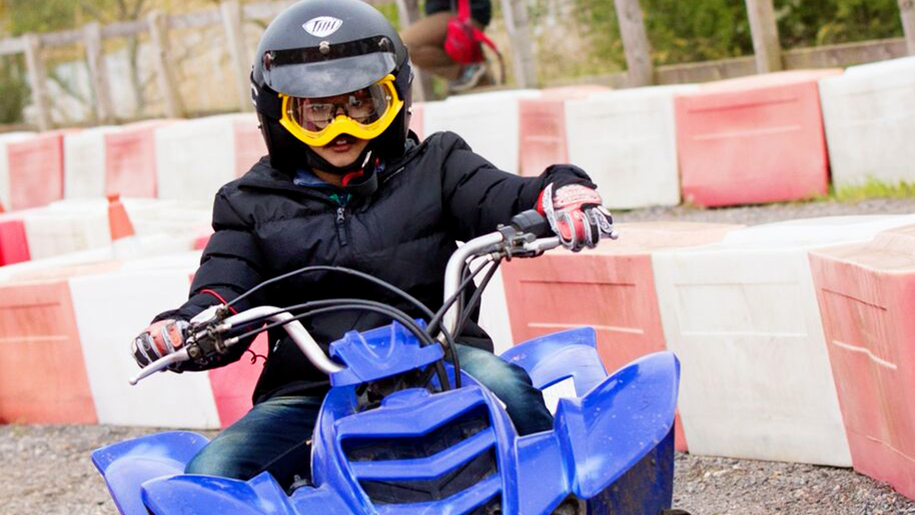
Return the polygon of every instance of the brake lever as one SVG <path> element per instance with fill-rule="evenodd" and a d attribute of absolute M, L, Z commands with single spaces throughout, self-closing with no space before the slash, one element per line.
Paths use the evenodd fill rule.
<path fill-rule="evenodd" d="M 157 372 L 165 370 L 170 366 L 191 359 L 186 348 L 167 355 L 153 362 L 142 368 L 140 372 L 135 376 L 129 379 L 130 385 L 135 385 L 141 380 Z"/>
<path fill-rule="evenodd" d="M 547 238 L 541 238 L 530 242 L 526 242 L 523 246 L 525 253 L 523 257 L 535 257 L 540 255 L 546 251 L 560 246 L 561 242 L 558 236 Z"/>
<path fill-rule="evenodd" d="M 231 343 L 225 342 L 221 335 L 231 327 L 224 323 L 228 311 L 224 305 L 218 305 L 208 308 L 192 318 L 187 330 L 188 336 L 183 347 L 179 350 L 154 361 L 141 369 L 137 375 L 129 379 L 130 385 L 135 385 L 141 380 L 180 362 L 192 360 L 197 361 L 207 359 L 216 354 L 225 354 Z"/>

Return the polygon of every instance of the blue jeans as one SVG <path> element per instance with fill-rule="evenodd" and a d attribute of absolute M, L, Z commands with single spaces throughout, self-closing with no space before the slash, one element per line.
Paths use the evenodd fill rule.
<path fill-rule="evenodd" d="M 245 416 L 222 432 L 193 458 L 186 468 L 186 473 L 219 476 L 246 480 L 268 470 L 281 485 L 287 486 L 293 482 L 295 475 L 310 477 L 310 442 L 322 399 L 317 397 L 287 396 L 273 398 L 255 405 Z M 545 406 L 541 392 L 533 387 L 526 371 L 516 365 L 510 364 L 489 352 L 457 343 L 456 348 L 462 369 L 488 388 L 506 405 L 506 410 L 519 434 L 524 435 L 552 429 L 552 417 Z"/>

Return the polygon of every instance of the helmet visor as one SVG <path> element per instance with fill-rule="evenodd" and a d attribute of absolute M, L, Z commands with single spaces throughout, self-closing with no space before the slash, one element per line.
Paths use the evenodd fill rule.
<path fill-rule="evenodd" d="M 380 81 L 367 87 L 347 93 L 328 97 L 312 98 L 293 97 L 281 94 L 283 115 L 280 123 L 301 141 L 312 146 L 324 146 L 341 134 L 348 134 L 363 139 L 371 139 L 380 135 L 391 124 L 403 105 L 396 92 L 393 75 L 389 75 Z"/>

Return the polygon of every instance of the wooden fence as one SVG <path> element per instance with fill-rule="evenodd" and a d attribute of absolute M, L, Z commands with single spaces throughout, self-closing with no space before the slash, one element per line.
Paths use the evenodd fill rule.
<path fill-rule="evenodd" d="M 115 118 L 103 48 L 103 40 L 149 34 L 158 86 L 164 98 L 165 114 L 170 117 L 182 117 L 186 114 L 175 75 L 175 67 L 169 45 L 169 30 L 190 29 L 222 25 L 226 37 L 238 94 L 238 105 L 241 110 L 250 110 L 248 78 L 251 62 L 248 49 L 244 43 L 242 27 L 245 20 L 269 21 L 294 1 L 290 0 L 241 5 L 238 0 L 227 0 L 217 9 L 190 14 L 170 16 L 156 10 L 140 20 L 103 26 L 93 22 L 80 29 L 46 34 L 30 34 L 0 41 L 0 55 L 24 54 L 39 131 L 52 127 L 45 66 L 41 49 L 79 44 L 84 45 L 98 122 L 111 123 Z M 639 0 L 606 0 L 615 2 L 627 64 L 627 73 L 610 76 L 604 81 L 618 87 L 705 81 L 757 73 L 799 68 L 843 66 L 915 54 L 915 0 L 898 0 L 905 38 L 784 51 L 780 47 L 772 0 L 745 0 L 751 27 L 755 56 L 749 57 L 653 68 L 649 43 L 646 33 Z M 520 87 L 535 87 L 537 83 L 535 52 L 528 26 L 526 0 L 500 0 L 505 28 L 512 48 L 511 60 L 516 81 Z M 393 0 L 397 7 L 401 26 L 406 26 L 420 18 L 417 0 Z M 418 100 L 431 97 L 431 79 L 419 72 L 415 94 Z M 381 5 L 391 4 L 392 0 L 363 0 L 370 4 Z"/>

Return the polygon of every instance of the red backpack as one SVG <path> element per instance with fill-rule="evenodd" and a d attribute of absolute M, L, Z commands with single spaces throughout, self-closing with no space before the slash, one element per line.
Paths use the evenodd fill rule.
<path fill-rule="evenodd" d="M 472 24 L 470 13 L 470 0 L 458 0 L 458 15 L 449 20 L 444 47 L 447 54 L 456 62 L 464 65 L 478 63 L 484 60 L 482 44 L 489 46 L 498 56 L 501 64 L 502 57 L 494 43 L 481 31 Z"/>

